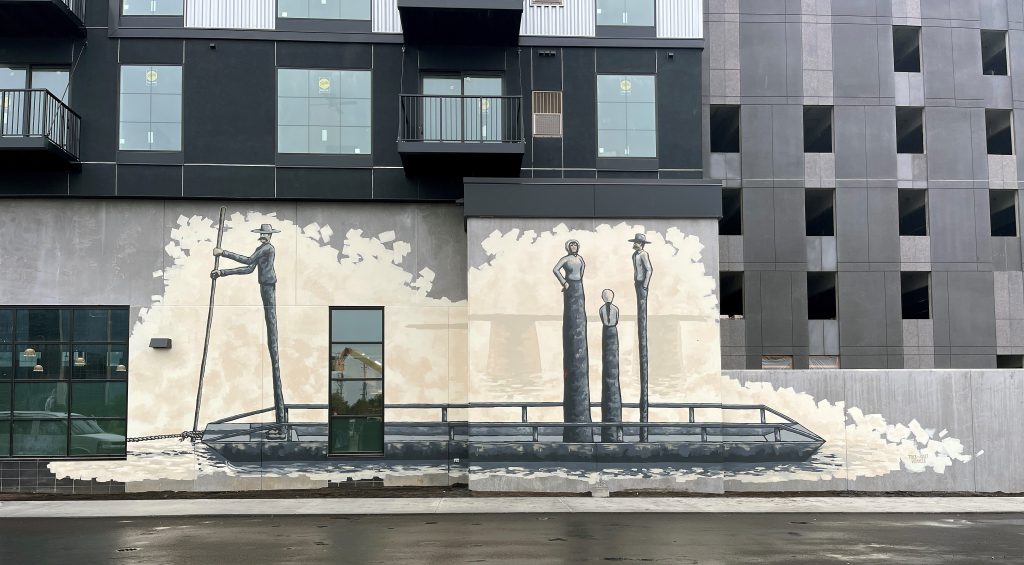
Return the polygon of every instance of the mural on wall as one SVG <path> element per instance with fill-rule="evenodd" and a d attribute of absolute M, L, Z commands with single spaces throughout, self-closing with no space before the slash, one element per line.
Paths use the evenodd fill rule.
<path fill-rule="evenodd" d="M 272 210 L 233 211 L 224 221 L 223 244 L 216 242 L 219 225 L 213 205 L 168 205 L 164 266 L 153 274 L 164 287 L 140 313 L 132 333 L 128 436 L 171 434 L 192 427 L 196 403 L 181 390 L 196 390 L 215 249 L 252 249 L 253 232 L 262 238 L 252 255 L 219 254 L 242 264 L 236 274 L 256 273 L 256 280 L 234 280 L 218 288 L 200 420 L 207 435 L 195 444 L 172 439 L 129 443 L 127 461 L 60 461 L 49 466 L 60 477 L 125 481 L 129 490 L 291 488 L 326 486 L 328 482 L 378 477 L 393 485 L 465 482 L 482 489 L 586 490 L 598 481 L 614 488 L 667 488 L 722 491 L 724 483 L 784 483 L 801 488 L 907 472 L 940 475 L 972 459 L 954 429 L 938 431 L 910 416 L 900 424 L 842 399 L 819 383 L 773 384 L 753 377 L 735 378 L 722 373 L 716 294 L 717 227 L 713 221 L 654 221 L 566 225 L 544 220 L 470 219 L 463 241 L 463 219 L 457 210 L 417 230 L 411 226 L 432 214 L 416 210 L 414 222 L 385 207 L 372 218 L 354 205 L 304 209 L 302 215 Z M 387 308 L 386 459 L 360 462 L 325 458 L 326 411 L 322 408 L 329 395 L 328 308 L 339 305 Z M 468 289 L 437 291 L 437 273 L 427 265 L 453 246 L 469 248 Z M 260 256 L 273 239 L 273 253 L 274 284 L 260 274 Z M 172 337 L 175 349 L 163 352 L 146 347 L 153 337 Z M 552 292 L 550 263 L 537 257 L 561 258 L 553 269 L 563 292 Z M 287 430 L 306 430 L 275 439 L 267 431 L 286 420 Z M 633 285 L 636 302 L 616 300 L 616 293 Z M 422 457 L 424 446 L 446 450 L 442 459 Z M 268 353 L 276 332 L 279 368 Z M 211 440 L 229 433 L 234 447 Z M 591 390 L 600 390 L 600 402 L 591 402 Z M 296 447 L 283 456 L 279 445 Z"/>

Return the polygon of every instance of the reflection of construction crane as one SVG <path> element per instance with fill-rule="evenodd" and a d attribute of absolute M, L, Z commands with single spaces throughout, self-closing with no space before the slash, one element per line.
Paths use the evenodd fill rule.
<path fill-rule="evenodd" d="M 360 361 L 364 367 L 364 376 L 365 374 L 365 368 L 368 367 L 379 375 L 382 375 L 383 369 L 381 364 L 363 353 L 350 347 L 346 347 L 341 353 L 337 359 L 335 369 L 344 372 L 345 358 L 352 357 Z"/>

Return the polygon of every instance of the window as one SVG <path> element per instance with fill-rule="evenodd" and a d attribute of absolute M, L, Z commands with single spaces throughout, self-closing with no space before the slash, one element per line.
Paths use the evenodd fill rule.
<path fill-rule="evenodd" d="M 991 235 L 998 237 L 1017 237 L 1017 220 L 1016 205 L 1017 195 L 1015 190 L 989 190 L 990 201 Z"/>
<path fill-rule="evenodd" d="M 980 34 L 981 40 L 982 69 L 984 75 L 1008 75 L 1008 70 L 1006 47 L 1006 31 L 996 30 L 981 30 Z"/>
<path fill-rule="evenodd" d="M 997 355 L 997 368 L 1002 369 L 1020 369 L 1024 368 L 1024 356 L 1020 355 Z"/>
<path fill-rule="evenodd" d="M 912 107 L 896 107 L 897 154 L 924 154 L 923 109 Z"/>
<path fill-rule="evenodd" d="M 121 66 L 119 148 L 126 150 L 180 151 L 182 134 L 182 68 L 178 66 Z"/>
<path fill-rule="evenodd" d="M 927 236 L 927 191 L 922 189 L 900 189 L 898 193 L 899 221 L 899 235 L 904 236 Z"/>
<path fill-rule="evenodd" d="M 184 0 L 123 0 L 122 7 L 122 14 L 128 16 L 182 16 L 184 13 L 183 8 Z"/>
<path fill-rule="evenodd" d="M 837 318 L 836 294 L 836 272 L 807 272 L 808 320 L 833 320 Z"/>
<path fill-rule="evenodd" d="M 718 153 L 738 153 L 740 149 L 740 106 L 730 105 L 712 105 L 710 111 L 710 151 Z"/>
<path fill-rule="evenodd" d="M 742 235 L 742 196 L 741 189 L 735 188 L 727 188 L 722 190 L 723 206 L 723 216 L 720 222 L 719 230 L 720 235 Z"/>
<path fill-rule="evenodd" d="M 597 75 L 598 115 L 598 157 L 656 157 L 656 98 L 655 77 L 647 75 Z"/>
<path fill-rule="evenodd" d="M 384 308 L 332 308 L 330 323 L 331 348 L 330 353 L 329 454 L 384 454 Z"/>
<path fill-rule="evenodd" d="M 809 369 L 840 369 L 840 360 L 839 356 L 832 355 L 816 356 L 809 356 Z"/>
<path fill-rule="evenodd" d="M 278 0 L 278 15 L 282 18 L 299 18 L 345 20 L 371 20 L 370 0 Z"/>
<path fill-rule="evenodd" d="M 761 368 L 764 370 L 789 370 L 793 369 L 793 355 L 763 355 L 761 361 Z"/>
<path fill-rule="evenodd" d="M 655 26 L 655 13 L 654 0 L 597 0 L 596 21 L 597 26 Z"/>
<path fill-rule="evenodd" d="M 371 154 L 371 71 L 335 70 L 278 69 L 278 153 L 342 154 Z"/>
<path fill-rule="evenodd" d="M 743 272 L 736 272 L 724 271 L 720 273 L 720 316 L 731 318 L 743 318 Z"/>
<path fill-rule="evenodd" d="M 990 155 L 1013 155 L 1012 124 L 1012 112 L 1009 110 L 986 109 L 985 113 L 986 121 L 987 145 L 987 153 Z"/>
<path fill-rule="evenodd" d="M 921 69 L 920 56 L 920 27 L 902 26 L 893 26 L 893 39 L 894 71 L 918 73 Z"/>
<path fill-rule="evenodd" d="M 804 149 L 806 153 L 829 153 L 833 152 L 832 126 L 833 106 L 804 106 Z"/>
<path fill-rule="evenodd" d="M 34 308 L 0 309 L 0 456 L 79 457 L 126 457 L 126 430 L 129 320 L 127 308 Z"/>
<path fill-rule="evenodd" d="M 930 272 L 901 272 L 901 302 L 903 319 L 930 319 L 930 302 Z"/>
<path fill-rule="evenodd" d="M 834 191 L 829 189 L 813 189 L 805 191 L 806 236 L 835 236 L 834 221 Z"/>

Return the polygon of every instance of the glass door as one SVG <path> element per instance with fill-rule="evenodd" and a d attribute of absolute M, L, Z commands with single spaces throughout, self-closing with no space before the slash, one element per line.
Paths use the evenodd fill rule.
<path fill-rule="evenodd" d="M 25 92 L 11 92 L 10 90 L 18 91 L 27 88 L 27 71 L 23 69 L 7 67 L 0 67 L 0 89 L 4 92 L 0 96 L 0 136 L 23 135 L 24 126 Z"/>
<path fill-rule="evenodd" d="M 422 91 L 424 95 L 422 113 L 423 141 L 457 142 L 462 141 L 500 141 L 502 128 L 502 79 L 498 77 L 468 76 L 428 76 L 423 78 Z"/>

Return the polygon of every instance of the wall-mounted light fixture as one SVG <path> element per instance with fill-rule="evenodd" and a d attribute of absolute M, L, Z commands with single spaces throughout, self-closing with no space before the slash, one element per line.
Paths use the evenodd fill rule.
<path fill-rule="evenodd" d="M 151 338 L 149 345 L 149 347 L 156 349 L 172 349 L 172 338 Z"/>

